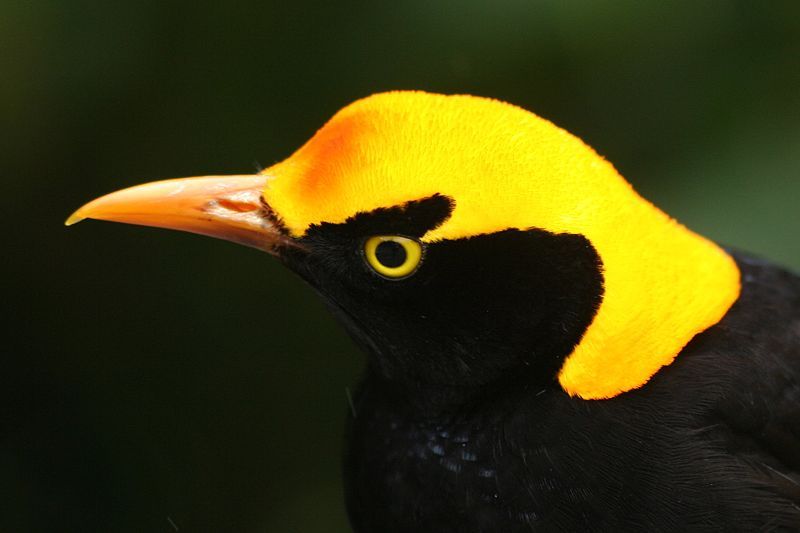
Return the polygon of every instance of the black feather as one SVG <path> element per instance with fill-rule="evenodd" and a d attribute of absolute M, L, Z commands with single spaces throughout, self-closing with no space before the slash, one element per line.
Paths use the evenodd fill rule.
<path fill-rule="evenodd" d="M 309 229 L 300 248 L 285 251 L 284 260 L 317 290 L 368 356 L 369 367 L 352 404 L 345 468 L 347 506 L 356 532 L 673 531 L 757 531 L 800 530 L 800 278 L 767 263 L 737 254 L 743 277 L 742 296 L 721 322 L 696 337 L 675 360 L 641 388 L 608 400 L 585 401 L 568 396 L 558 385 L 555 374 L 590 322 L 603 295 L 602 263 L 593 247 L 582 235 L 552 234 L 538 229 L 512 230 L 426 245 L 424 263 L 412 277 L 393 282 L 374 274 L 361 256 L 361 244 L 369 235 L 394 233 L 418 238 L 450 216 L 452 201 L 439 195 L 401 206 L 358 215 L 343 224 L 323 224 Z"/>

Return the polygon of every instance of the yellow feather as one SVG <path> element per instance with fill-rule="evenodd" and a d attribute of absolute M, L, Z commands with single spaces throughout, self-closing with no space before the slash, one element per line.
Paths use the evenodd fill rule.
<path fill-rule="evenodd" d="M 576 137 L 528 111 L 499 101 L 469 96 L 447 96 L 415 92 L 394 92 L 370 96 L 341 109 L 313 138 L 288 159 L 264 171 L 269 177 L 263 196 L 295 236 L 301 236 L 312 223 L 341 222 L 358 212 L 397 205 L 440 192 L 456 200 L 452 217 L 422 239 L 429 242 L 495 232 L 507 228 L 540 228 L 551 232 L 580 234 L 589 239 L 603 260 L 605 293 L 600 309 L 586 333 L 560 370 L 559 381 L 567 393 L 587 399 L 609 398 L 643 385 L 663 366 L 668 365 L 694 336 L 720 321 L 740 292 L 739 272 L 733 260 L 716 245 L 683 227 L 638 195 L 607 161 Z"/>

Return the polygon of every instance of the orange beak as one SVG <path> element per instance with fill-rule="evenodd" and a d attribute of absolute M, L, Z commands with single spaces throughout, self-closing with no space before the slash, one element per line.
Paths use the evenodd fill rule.
<path fill-rule="evenodd" d="M 111 193 L 91 201 L 77 210 L 66 220 L 65 225 L 69 226 L 87 218 L 172 229 L 205 235 L 235 242 L 275 254 L 275 246 L 289 241 L 274 225 L 266 207 L 260 199 L 268 178 L 264 175 L 239 175 L 235 176 L 211 176 L 173 179 L 143 184 Z"/>

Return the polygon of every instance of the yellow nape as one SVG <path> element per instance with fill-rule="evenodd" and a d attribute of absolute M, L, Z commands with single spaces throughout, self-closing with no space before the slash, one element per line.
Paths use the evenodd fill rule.
<path fill-rule="evenodd" d="M 455 199 L 453 217 L 423 237 L 426 242 L 490 233 L 509 228 L 539 228 L 555 233 L 582 234 L 592 242 L 604 265 L 604 299 L 592 323 L 559 372 L 559 380 L 566 393 L 586 399 L 609 398 L 643 385 L 663 366 L 669 364 L 695 335 L 717 323 L 738 297 L 740 289 L 739 271 L 734 261 L 718 246 L 685 228 L 639 196 L 608 162 L 577 138 L 536 115 L 503 102 L 470 96 L 449 96 L 412 92 L 394 92 L 371 96 L 341 109 L 312 139 L 288 159 L 264 171 L 269 177 L 263 196 L 294 236 L 301 236 L 311 224 L 322 222 L 339 223 L 356 213 L 391 206 L 439 193 Z"/>

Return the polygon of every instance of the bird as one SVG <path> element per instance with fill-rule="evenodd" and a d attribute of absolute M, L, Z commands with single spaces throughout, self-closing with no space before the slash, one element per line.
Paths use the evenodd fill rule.
<path fill-rule="evenodd" d="M 766 260 L 722 246 L 688 229 L 638 194 L 611 164 L 576 136 L 525 109 L 492 98 L 394 90 L 369 96 L 345 106 L 290 157 L 256 174 L 183 178 L 152 182 L 108 194 L 80 207 L 65 224 L 89 218 L 187 231 L 232 241 L 266 251 L 312 287 L 367 359 L 346 420 L 347 449 L 343 463 L 344 504 L 355 532 L 680 531 L 800 531 L 800 277 Z"/>

